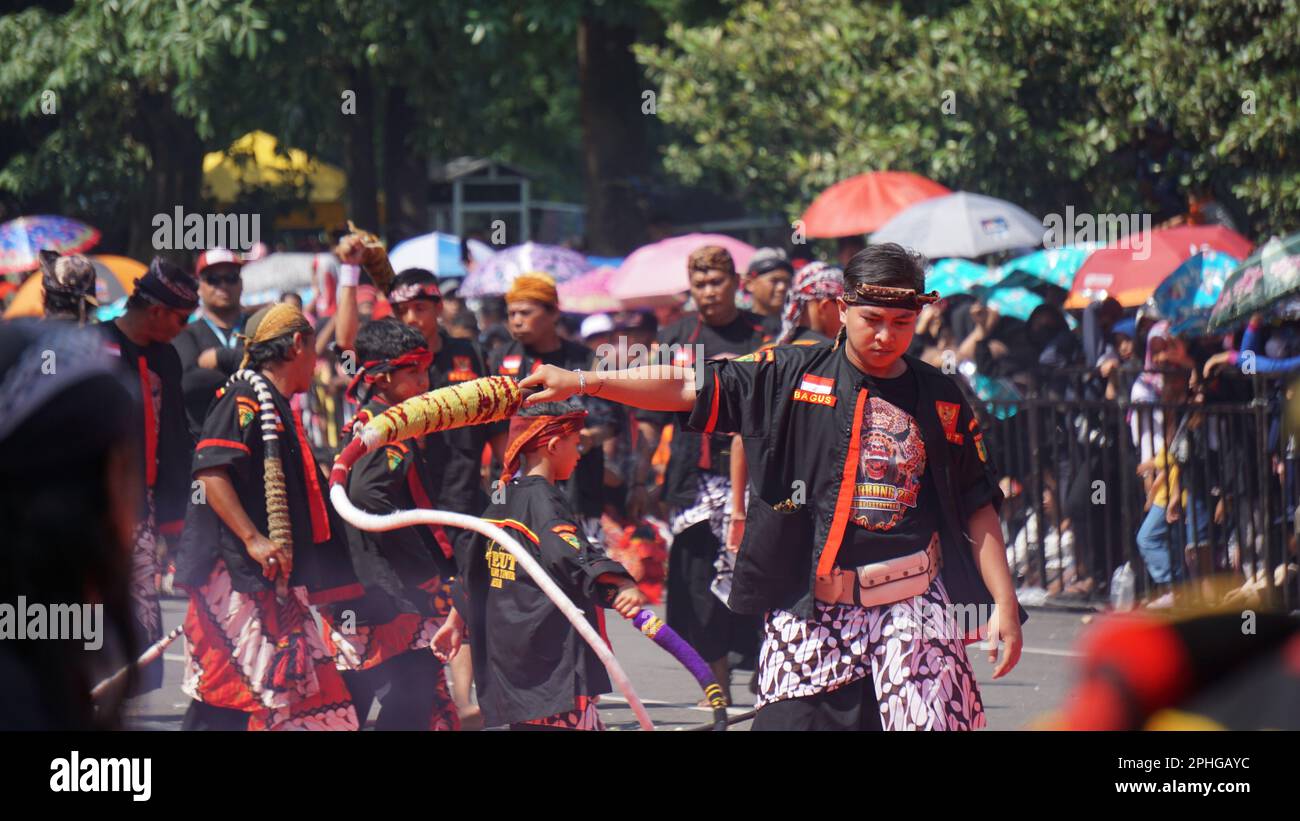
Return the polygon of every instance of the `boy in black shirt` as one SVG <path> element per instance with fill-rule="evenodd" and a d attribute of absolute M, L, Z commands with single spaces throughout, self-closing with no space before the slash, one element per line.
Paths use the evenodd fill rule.
<path fill-rule="evenodd" d="M 457 558 L 461 573 L 458 584 L 469 606 L 463 617 L 455 609 L 433 644 L 445 659 L 454 655 L 467 622 L 478 698 L 488 726 L 510 724 L 513 729 L 548 728 L 580 730 L 603 730 L 594 697 L 609 691 L 610 683 L 602 664 L 565 616 L 504 548 L 477 534 L 467 534 L 457 543 Z M 482 517 L 508 530 L 536 559 L 604 637 L 603 607 L 610 607 L 630 619 L 647 601 L 625 569 L 586 539 L 568 499 L 555 485 L 572 474 L 579 462 L 579 434 L 585 424 L 585 412 L 568 406 L 538 405 L 510 422 L 511 442 L 505 458 L 507 476 L 513 476 L 504 493 L 504 502 L 490 506 Z"/>

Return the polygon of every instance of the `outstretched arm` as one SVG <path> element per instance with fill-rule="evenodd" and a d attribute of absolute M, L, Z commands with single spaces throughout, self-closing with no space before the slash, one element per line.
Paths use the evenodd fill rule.
<path fill-rule="evenodd" d="M 694 369 L 651 365 L 616 371 L 583 371 L 587 394 L 622 404 L 653 411 L 689 411 L 694 407 L 696 395 Z M 580 381 L 577 373 L 550 365 L 546 365 L 519 383 L 522 389 L 541 389 L 525 398 L 525 404 L 530 405 L 541 402 L 562 401 L 578 393 Z"/>

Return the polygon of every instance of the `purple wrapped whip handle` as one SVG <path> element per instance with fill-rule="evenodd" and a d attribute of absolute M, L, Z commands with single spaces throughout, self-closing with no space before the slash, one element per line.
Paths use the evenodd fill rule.
<path fill-rule="evenodd" d="M 678 660 L 697 681 L 703 689 L 706 697 L 714 710 L 714 730 L 725 730 L 728 724 L 727 705 L 720 686 L 708 665 L 692 647 L 652 611 L 642 608 L 632 620 L 634 625 L 645 635 Z"/>

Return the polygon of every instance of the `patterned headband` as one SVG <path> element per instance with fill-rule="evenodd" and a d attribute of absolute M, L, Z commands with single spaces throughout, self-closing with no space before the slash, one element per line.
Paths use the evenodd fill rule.
<path fill-rule="evenodd" d="M 846 292 L 843 298 L 847 305 L 870 305 L 879 307 L 918 310 L 925 305 L 938 301 L 940 297 L 936 290 L 926 294 L 911 288 L 901 288 L 864 284 L 858 284 L 855 288 L 855 293 Z"/>

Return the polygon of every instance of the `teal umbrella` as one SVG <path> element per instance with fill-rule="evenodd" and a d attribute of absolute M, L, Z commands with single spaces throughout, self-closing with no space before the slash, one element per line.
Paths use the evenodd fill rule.
<path fill-rule="evenodd" d="M 1176 335 L 1200 335 L 1205 333 L 1211 312 L 1219 298 L 1227 278 L 1241 261 L 1229 254 L 1210 249 L 1197 254 L 1187 259 L 1157 286 L 1152 298 L 1161 316 L 1172 323 L 1171 331 Z"/>
<path fill-rule="evenodd" d="M 1102 246 L 1094 243 L 1082 243 L 1075 245 L 1041 250 L 1010 260 L 999 267 L 1003 276 L 1001 284 L 1010 287 L 1033 287 L 1041 283 L 1052 285 L 1068 291 L 1072 286 L 1075 274 L 1091 253 Z"/>
<path fill-rule="evenodd" d="M 1210 316 L 1208 327 L 1211 332 L 1228 326 L 1291 296 L 1300 291 L 1300 232 L 1282 239 L 1274 238 L 1255 251 L 1229 275 Z"/>
<path fill-rule="evenodd" d="M 999 276 L 997 270 L 960 258 L 937 259 L 926 273 L 926 291 L 938 291 L 940 296 L 945 298 L 956 294 L 969 293 L 977 288 L 993 284 Z"/>
<path fill-rule="evenodd" d="M 984 295 L 983 300 L 989 307 L 995 309 L 1000 315 L 1010 317 L 1024 321 L 1028 319 L 1033 310 L 1044 302 L 1043 297 L 1027 288 L 1019 286 L 1007 287 L 1000 284 L 995 288 L 991 289 Z"/>

